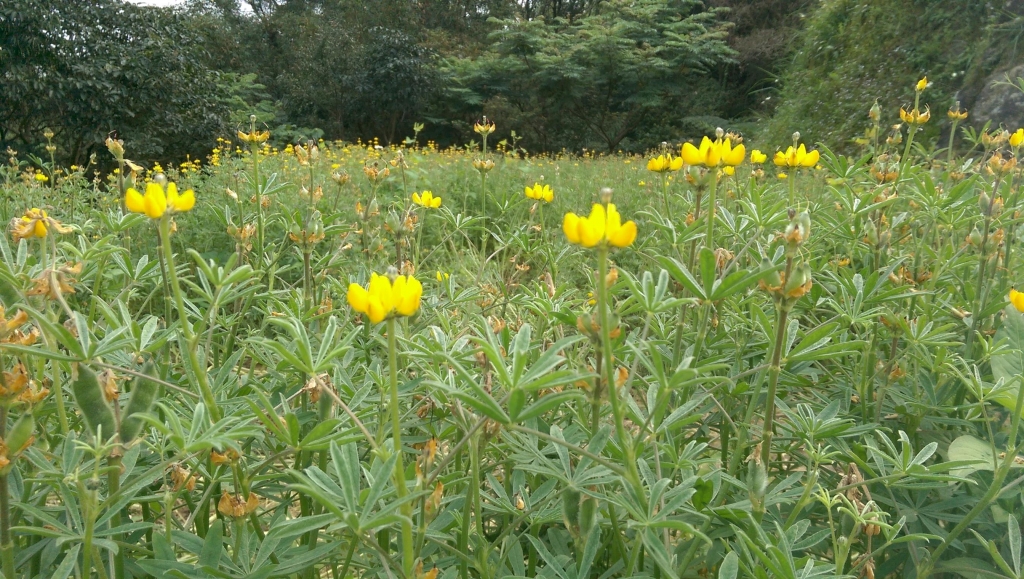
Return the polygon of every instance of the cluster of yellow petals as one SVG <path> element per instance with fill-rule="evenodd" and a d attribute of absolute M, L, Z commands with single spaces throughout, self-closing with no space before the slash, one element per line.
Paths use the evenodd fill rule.
<path fill-rule="evenodd" d="M 553 190 L 550 186 L 545 184 L 535 183 L 533 187 L 526 186 L 524 193 L 527 198 L 542 201 L 549 204 L 553 199 Z"/>
<path fill-rule="evenodd" d="M 637 227 L 633 221 L 621 222 L 621 218 L 614 204 L 608 203 L 607 208 L 601 204 L 594 204 L 589 217 L 578 216 L 573 213 L 567 213 L 564 218 L 563 225 L 563 230 L 569 242 L 588 248 L 592 248 L 604 244 L 620 248 L 627 247 L 633 243 L 637 234 Z"/>
<path fill-rule="evenodd" d="M 414 192 L 411 197 L 412 201 L 416 204 L 426 208 L 438 208 L 441 206 L 442 200 L 440 196 L 434 196 L 431 191 L 423 191 L 422 194 Z"/>
<path fill-rule="evenodd" d="M 900 108 L 900 119 L 909 124 L 926 124 L 930 119 L 930 109 L 926 107 L 923 112 L 916 108 L 909 111 L 902 107 Z"/>
<path fill-rule="evenodd" d="M 751 151 L 750 158 L 751 164 L 764 164 L 767 160 L 767 155 L 759 150 L 755 149 Z"/>
<path fill-rule="evenodd" d="M 673 157 L 670 155 L 659 155 L 658 157 L 650 159 L 647 164 L 647 169 L 651 171 L 660 173 L 664 172 L 680 170 L 683 166 L 684 162 L 682 157 Z"/>
<path fill-rule="evenodd" d="M 776 151 L 773 161 L 775 165 L 782 167 L 789 167 L 793 168 L 804 167 L 813 167 L 817 165 L 821 154 L 816 150 L 807 151 L 804 145 L 801 144 L 797 147 L 789 146 L 785 152 L 781 151 Z"/>
<path fill-rule="evenodd" d="M 144 195 L 132 187 L 127 190 L 125 200 L 125 206 L 131 212 L 145 214 L 149 217 L 155 219 L 161 218 L 166 212 L 186 212 L 192 209 L 195 203 L 194 192 L 190 189 L 179 195 L 176 185 L 172 183 L 167 183 L 166 188 L 155 182 L 149 182 L 146 187 L 146 191 Z"/>
<path fill-rule="evenodd" d="M 422 283 L 413 276 L 396 276 L 393 282 L 387 276 L 373 273 L 367 289 L 355 283 L 350 284 L 347 294 L 348 303 L 356 311 L 367 315 L 371 323 L 379 323 L 390 317 L 414 315 L 419 310 L 422 294 Z"/>
<path fill-rule="evenodd" d="M 1021 146 L 1024 142 L 1024 128 L 1020 128 L 1009 136 L 1008 141 L 1011 147 L 1016 148 Z"/>
<path fill-rule="evenodd" d="M 1018 312 L 1024 313 L 1024 292 L 1018 292 L 1015 288 L 1011 288 L 1009 295 L 1009 300 L 1010 302 Z"/>
<path fill-rule="evenodd" d="M 733 147 L 730 138 L 712 140 L 705 136 L 698 147 L 690 143 L 684 143 L 681 152 L 683 162 L 689 165 L 700 165 L 711 168 L 717 167 L 721 165 L 736 166 L 742 163 L 746 155 L 744 145 L 740 144 Z"/>

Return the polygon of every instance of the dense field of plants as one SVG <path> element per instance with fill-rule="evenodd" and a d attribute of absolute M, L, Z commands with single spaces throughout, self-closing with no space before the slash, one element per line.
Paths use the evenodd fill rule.
<path fill-rule="evenodd" d="M 514 140 L 494 143 L 487 118 L 474 127 L 480 141 L 444 152 L 412 135 L 402 147 L 309 140 L 277 149 L 256 122 L 222 141 L 207 159 L 169 168 L 139 161 L 113 136 L 106 147 L 119 169 L 108 175 L 11 151 L 0 173 L 8 233 L 0 241 L 0 570 L 7 579 L 45 577 L 378 577 L 392 579 L 609 578 L 1020 577 L 1024 504 L 1020 422 L 1024 360 L 1024 293 L 1018 293 L 1022 129 L 959 130 L 967 112 L 930 113 L 927 80 L 906 89 L 904 110 L 867 109 L 861 155 L 837 156 L 823 143 L 752 143 L 722 129 L 698 143 L 668 144 L 648 155 L 525 156 Z M 925 123 L 951 125 L 940 145 L 914 141 Z"/>

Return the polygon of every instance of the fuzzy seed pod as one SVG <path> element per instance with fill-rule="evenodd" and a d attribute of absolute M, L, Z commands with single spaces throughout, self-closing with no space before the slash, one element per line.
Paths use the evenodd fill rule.
<path fill-rule="evenodd" d="M 159 384 L 152 380 L 138 376 L 133 382 L 131 393 L 123 414 L 120 434 L 122 442 L 127 444 L 139 436 L 144 424 L 141 415 L 148 413 L 151 409 L 159 392 Z M 152 376 L 156 373 L 154 364 L 150 361 L 144 366 L 142 373 L 148 376 Z"/>
<path fill-rule="evenodd" d="M 106 439 L 114 435 L 116 431 L 114 414 L 110 406 L 105 400 L 103 389 L 94 371 L 87 366 L 79 364 L 78 369 L 78 376 L 71 386 L 75 400 L 86 422 L 90 435 L 95 436 L 97 428 L 101 428 L 101 436 Z"/>
<path fill-rule="evenodd" d="M 4 440 L 9 452 L 12 456 L 16 456 L 31 444 L 35 427 L 34 416 L 29 412 L 25 412 L 15 423 L 7 434 Z"/>

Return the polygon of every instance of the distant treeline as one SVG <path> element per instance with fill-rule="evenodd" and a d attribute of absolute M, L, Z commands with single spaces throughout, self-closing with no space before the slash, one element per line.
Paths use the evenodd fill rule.
<path fill-rule="evenodd" d="M 485 115 L 497 123 L 497 138 L 532 152 L 571 150 L 637 151 L 713 131 L 716 126 L 752 130 L 775 110 L 782 94 L 792 101 L 825 96 L 785 85 L 793 66 L 814 67 L 806 56 L 823 31 L 838 28 L 828 14 L 865 9 L 842 1 L 823 4 L 816 0 L 246 0 L 191 0 L 178 9 L 140 7 L 117 0 L 6 0 L 0 4 L 0 146 L 39 155 L 45 146 L 44 129 L 51 128 L 60 159 L 80 164 L 100 149 L 106 135 L 116 130 L 136 158 L 176 160 L 206 155 L 218 137 L 248 125 L 252 113 L 279 143 L 314 138 L 400 142 L 412 135 L 414 122 L 424 124 L 418 140 L 456 146 L 473 140 L 472 123 Z M 875 0 L 858 6 L 904 5 L 904 19 L 929 8 L 923 0 Z M 815 115 L 793 105 L 814 129 Z M 978 5 L 970 14 L 986 11 L 985 2 L 966 1 Z M 807 19 L 815 23 L 812 34 L 805 31 Z M 929 5 L 966 3 L 936 0 Z"/>

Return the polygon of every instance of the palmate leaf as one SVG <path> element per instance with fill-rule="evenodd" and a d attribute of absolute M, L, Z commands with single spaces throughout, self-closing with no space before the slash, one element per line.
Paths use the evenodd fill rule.
<path fill-rule="evenodd" d="M 1016 311 L 1012 305 L 1006 307 L 1002 325 L 995 334 L 995 344 L 1004 346 L 991 355 L 992 376 L 1008 385 L 993 396 L 993 400 L 1012 411 L 1016 405 L 1017 396 L 1024 373 L 1024 314 Z"/>

